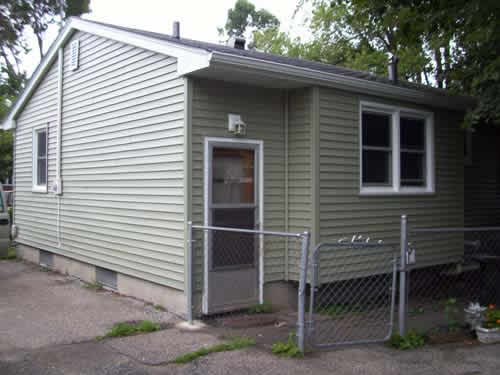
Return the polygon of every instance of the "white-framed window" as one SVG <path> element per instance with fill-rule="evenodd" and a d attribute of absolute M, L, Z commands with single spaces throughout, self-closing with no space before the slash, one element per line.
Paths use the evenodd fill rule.
<path fill-rule="evenodd" d="M 47 125 L 33 128 L 33 186 L 32 188 L 33 192 L 47 193 L 48 170 L 48 129 Z"/>
<path fill-rule="evenodd" d="M 434 180 L 434 126 L 433 113 L 400 107 L 367 102 L 360 102 L 360 194 L 411 194 L 434 193 L 435 189 Z"/>

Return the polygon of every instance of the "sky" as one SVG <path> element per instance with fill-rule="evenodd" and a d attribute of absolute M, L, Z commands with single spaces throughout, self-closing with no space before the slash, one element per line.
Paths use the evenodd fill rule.
<path fill-rule="evenodd" d="M 228 9 L 233 7 L 236 0 L 135 0 L 91 0 L 91 13 L 81 18 L 162 33 L 171 34 L 173 21 L 179 21 L 181 37 L 211 42 L 220 42 L 216 27 L 223 27 L 226 21 Z M 303 28 L 304 14 L 302 13 L 293 18 L 294 13 L 298 0 L 251 0 L 257 9 L 264 8 L 274 14 L 281 22 L 281 31 L 291 31 L 293 36 L 303 34 L 307 31 Z M 23 60 L 23 66 L 29 76 L 35 70 L 39 62 L 39 56 L 34 36 L 28 38 L 32 51 Z M 44 39 L 44 49 L 47 50 L 52 42 L 57 36 L 58 29 L 55 25 L 46 32 Z"/>

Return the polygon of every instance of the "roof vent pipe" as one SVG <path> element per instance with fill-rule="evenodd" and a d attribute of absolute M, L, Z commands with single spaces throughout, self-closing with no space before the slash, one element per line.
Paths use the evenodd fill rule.
<path fill-rule="evenodd" d="M 399 58 L 395 55 L 394 55 L 389 59 L 388 70 L 388 77 L 391 82 L 396 83 L 398 82 L 398 66 Z"/>
<path fill-rule="evenodd" d="M 180 22 L 178 21 L 174 21 L 173 24 L 173 29 L 172 36 L 177 39 L 180 39 Z"/>

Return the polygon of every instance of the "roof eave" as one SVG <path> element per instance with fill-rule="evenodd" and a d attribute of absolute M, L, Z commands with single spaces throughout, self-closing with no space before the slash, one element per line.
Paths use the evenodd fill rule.
<path fill-rule="evenodd" d="M 15 120 L 48 70 L 50 69 L 51 65 L 56 58 L 58 49 L 65 44 L 74 32 L 78 30 L 125 43 L 177 58 L 178 60 L 178 75 L 184 75 L 194 71 L 200 70 L 208 67 L 210 63 L 211 53 L 203 49 L 190 47 L 137 34 L 127 31 L 86 21 L 79 18 L 71 18 L 53 43 L 35 71 L 21 94 L 13 104 L 8 114 L 4 119 L 2 125 L 4 130 L 15 128 Z"/>
<path fill-rule="evenodd" d="M 477 103 L 476 99 L 468 96 L 450 95 L 441 95 L 393 85 L 331 73 L 285 64 L 242 56 L 238 56 L 215 51 L 212 52 L 211 67 L 217 64 L 227 66 L 231 66 L 237 69 L 252 70 L 264 74 L 268 74 L 276 79 L 278 76 L 306 84 L 333 87 L 363 94 L 380 96 L 386 98 L 393 99 L 449 109 L 462 111 L 474 107 Z"/>

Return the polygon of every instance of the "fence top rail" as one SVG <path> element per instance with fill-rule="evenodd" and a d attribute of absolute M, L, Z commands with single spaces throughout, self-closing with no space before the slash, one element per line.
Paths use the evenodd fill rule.
<path fill-rule="evenodd" d="M 224 227 L 206 226 L 196 225 L 192 225 L 192 228 L 195 229 L 209 231 L 217 231 L 232 232 L 252 234 L 262 235 L 277 236 L 282 236 L 298 238 L 308 235 L 308 232 L 298 233 L 279 232 L 271 231 L 265 231 L 245 229 L 235 228 Z"/>
<path fill-rule="evenodd" d="M 500 231 L 500 227 L 461 227 L 463 228 L 455 227 L 443 227 L 441 228 L 412 228 L 409 232 L 416 233 L 426 233 L 453 232 L 476 232 L 485 231 L 483 232 L 490 231 Z"/>

